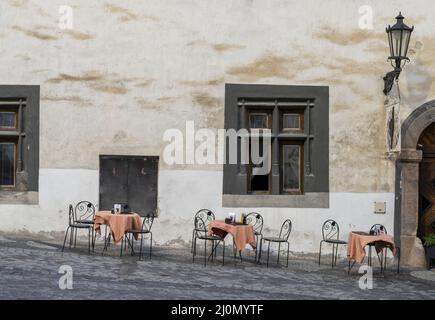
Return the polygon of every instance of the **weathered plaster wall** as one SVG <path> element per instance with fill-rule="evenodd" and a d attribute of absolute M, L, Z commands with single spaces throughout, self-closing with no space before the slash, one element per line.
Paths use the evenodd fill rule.
<path fill-rule="evenodd" d="M 399 10 L 408 18 L 405 22 L 416 27 L 410 46 L 411 64 L 406 66 L 400 80 L 403 118 L 415 108 L 435 96 L 433 53 L 435 49 L 434 21 L 429 14 L 435 10 L 435 3 L 422 0 L 381 2 L 377 1 L 336 0 L 332 1 L 187 0 L 175 3 L 168 0 L 117 1 L 3 0 L 0 4 L 0 80 L 2 84 L 41 84 L 40 189 L 40 206 L 0 206 L 1 215 L 11 215 L 11 219 L 0 219 L 0 229 L 20 229 L 21 224 L 34 232 L 45 228 L 64 229 L 67 203 L 84 198 L 95 200 L 98 195 L 98 154 L 136 154 L 161 155 L 163 150 L 162 135 L 167 128 L 185 128 L 185 120 L 194 120 L 197 127 L 223 128 L 225 83 L 309 84 L 330 86 L 330 176 L 331 210 L 262 209 L 276 228 L 284 217 L 291 216 L 307 228 L 298 239 L 303 248 L 307 234 L 312 221 L 318 226 L 328 216 L 336 217 L 346 225 L 358 221 L 357 228 L 365 228 L 373 222 L 392 224 L 392 205 L 387 205 L 388 215 L 365 218 L 373 213 L 372 200 L 379 195 L 381 201 L 392 202 L 394 189 L 394 164 L 385 158 L 385 117 L 382 76 L 391 69 L 386 60 L 388 53 L 385 26 L 392 23 Z M 226 213 L 229 209 L 220 209 L 222 166 L 189 166 L 173 168 L 160 162 L 161 177 L 187 184 L 184 178 L 210 174 L 210 180 L 190 179 L 190 183 L 204 187 L 206 195 L 192 198 L 182 215 L 187 222 L 198 207 L 214 207 Z M 171 237 L 177 239 L 181 229 L 177 228 L 177 205 L 172 202 L 180 198 L 170 185 L 159 179 L 161 223 L 167 218 Z M 358 25 L 360 5 L 373 6 L 373 30 L 361 30 Z M 60 5 L 73 7 L 73 30 L 61 30 L 58 25 Z M 188 169 L 183 177 L 175 169 Z"/>
<path fill-rule="evenodd" d="M 261 212 L 265 219 L 264 233 L 269 235 L 278 233 L 284 219 L 291 218 L 293 225 L 291 237 L 291 251 L 300 252 L 317 252 L 320 240 L 322 223 L 327 219 L 332 217 L 339 222 L 341 237 L 345 239 L 349 230 L 367 230 L 375 222 L 384 224 L 389 231 L 393 231 L 394 193 L 346 193 L 331 193 L 329 209 L 249 208 L 249 211 Z M 224 219 L 226 212 L 247 213 L 247 209 L 237 208 L 222 208 L 222 173 L 217 171 L 183 170 L 161 170 L 159 177 L 159 217 L 153 226 L 154 241 L 159 244 L 183 246 L 191 240 L 192 215 L 200 208 L 208 208 L 214 211 L 218 219 Z M 98 202 L 98 170 L 70 169 L 42 169 L 40 176 L 40 205 L 31 206 L 11 205 L 1 205 L 1 230 L 11 232 L 30 231 L 55 232 L 64 231 L 67 218 L 67 203 L 76 203 L 85 198 L 96 203 Z M 387 214 L 377 215 L 373 214 L 373 205 L 374 201 L 386 201 Z"/>

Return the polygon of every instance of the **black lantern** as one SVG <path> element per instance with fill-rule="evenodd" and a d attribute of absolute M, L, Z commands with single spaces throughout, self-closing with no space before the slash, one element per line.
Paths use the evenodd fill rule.
<path fill-rule="evenodd" d="M 403 22 L 404 18 L 400 13 L 396 18 L 397 22 L 392 26 L 388 26 L 386 30 L 388 37 L 390 51 L 390 55 L 388 59 L 395 70 L 387 73 L 384 79 L 384 94 L 388 94 L 392 87 L 394 80 L 398 78 L 403 67 L 406 63 L 410 61 L 407 55 L 411 34 L 414 28 L 414 27 L 411 28 Z"/>

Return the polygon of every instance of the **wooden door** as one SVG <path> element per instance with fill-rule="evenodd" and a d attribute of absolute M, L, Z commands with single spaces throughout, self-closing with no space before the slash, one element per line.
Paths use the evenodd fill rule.
<path fill-rule="evenodd" d="M 423 158 L 420 165 L 419 186 L 419 195 L 420 199 L 419 206 L 419 219 L 418 234 L 421 238 L 430 233 L 435 232 L 435 156 L 435 124 L 432 124 L 424 131 L 419 140 L 419 144 L 423 152 Z"/>

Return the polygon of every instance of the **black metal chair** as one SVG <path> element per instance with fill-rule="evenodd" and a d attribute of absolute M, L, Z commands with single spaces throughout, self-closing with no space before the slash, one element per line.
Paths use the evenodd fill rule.
<path fill-rule="evenodd" d="M 207 229 L 208 227 L 208 223 L 209 225 L 210 221 L 215 220 L 215 216 L 213 212 L 211 210 L 207 209 L 201 209 L 197 211 L 195 215 L 194 220 L 195 222 L 196 217 L 200 217 L 206 224 Z M 195 231 L 195 225 L 194 228 L 192 232 L 192 236 L 191 253 L 193 253 Z"/>
<path fill-rule="evenodd" d="M 323 223 L 322 228 L 322 239 L 319 246 L 319 260 L 318 262 L 320 266 L 321 258 L 321 251 L 323 242 L 327 243 L 332 244 L 332 268 L 336 265 L 338 250 L 338 245 L 347 245 L 347 242 L 339 239 L 339 226 L 336 221 L 332 220 L 333 219 L 328 219 Z"/>
<path fill-rule="evenodd" d="M 76 222 L 74 210 L 72 205 L 69 205 L 68 220 L 68 226 L 65 233 L 65 236 L 62 249 L 62 253 L 64 250 L 66 241 L 68 234 L 69 230 L 70 232 L 70 242 L 69 247 L 70 249 L 72 245 L 74 242 L 74 248 L 76 247 L 77 235 L 77 230 L 82 229 L 82 230 L 87 229 L 88 229 L 88 250 L 90 254 L 91 248 L 91 231 L 93 231 L 93 224 L 89 224 L 81 223 Z"/>
<path fill-rule="evenodd" d="M 140 243 L 139 260 L 141 260 L 142 254 L 143 242 L 145 235 L 150 235 L 149 255 L 150 259 L 152 255 L 152 234 L 151 230 L 153 223 L 154 219 L 154 215 L 151 214 L 143 218 L 141 229 L 134 230 L 136 229 L 127 230 L 125 235 L 122 237 L 121 246 L 121 250 L 120 255 L 121 257 L 123 252 L 123 248 L 128 245 L 131 249 L 131 254 L 134 255 L 134 237 L 140 235 Z"/>
<path fill-rule="evenodd" d="M 214 257 L 216 254 L 216 250 L 218 245 L 222 240 L 223 246 L 223 256 L 222 265 L 224 265 L 225 251 L 225 240 L 216 235 L 208 235 L 208 225 L 210 221 L 214 219 L 214 214 L 210 211 L 207 213 L 198 215 L 198 213 L 195 215 L 193 237 L 193 259 L 192 261 L 194 264 L 196 252 L 196 243 L 197 239 L 204 240 L 204 266 L 206 266 L 207 258 L 207 241 L 211 241 L 212 247 L 212 251 L 210 256 L 213 262 Z M 215 245 L 216 240 L 217 244 Z"/>
<path fill-rule="evenodd" d="M 369 233 L 375 235 L 383 234 L 387 234 L 387 230 L 384 225 L 380 224 L 374 224 L 370 229 Z M 387 254 L 388 251 L 386 247 L 382 252 L 382 256 L 380 258 L 378 254 L 378 258 L 380 262 L 381 268 L 381 272 L 386 270 Z M 371 266 L 372 264 L 372 248 L 376 245 L 373 243 L 369 243 L 368 246 L 369 246 L 368 265 Z M 397 251 L 397 256 L 398 260 L 397 267 L 397 273 L 401 272 L 400 271 L 400 247 L 396 247 Z"/>
<path fill-rule="evenodd" d="M 94 224 L 95 216 L 95 211 L 96 213 L 95 206 L 89 201 L 79 201 L 81 202 L 77 203 L 74 209 L 74 215 L 75 223 L 88 224 L 92 225 Z M 96 235 L 94 230 L 92 227 L 92 249 L 94 250 L 95 243 L 95 239 Z"/>
<path fill-rule="evenodd" d="M 75 222 L 80 223 L 90 224 L 94 224 L 95 214 L 95 207 L 91 202 L 87 201 L 80 201 L 75 207 L 74 214 L 75 212 Z"/>
<path fill-rule="evenodd" d="M 268 242 L 267 264 L 266 264 L 268 268 L 269 262 L 270 248 L 270 244 L 271 242 L 278 243 L 278 255 L 277 262 L 279 265 L 280 252 L 280 248 L 282 243 L 286 243 L 287 245 L 287 260 L 286 267 L 288 267 L 289 253 L 289 243 L 288 239 L 292 230 L 292 223 L 290 219 L 286 219 L 283 223 L 281 227 L 280 232 L 278 237 L 262 237 L 260 245 L 260 250 L 259 263 L 261 259 L 262 246 L 263 242 Z"/>
<path fill-rule="evenodd" d="M 260 243 L 263 236 L 262 234 L 263 224 L 263 218 L 260 214 L 255 212 L 250 212 L 246 217 L 246 223 L 252 225 L 256 239 L 256 243 L 257 245 L 255 251 L 255 261 L 257 261 L 259 244 L 259 237 L 260 239 Z"/>

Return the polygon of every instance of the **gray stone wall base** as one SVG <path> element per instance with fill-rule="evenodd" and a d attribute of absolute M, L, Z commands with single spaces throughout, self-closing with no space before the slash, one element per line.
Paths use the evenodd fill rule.
<path fill-rule="evenodd" d="M 401 236 L 401 264 L 414 268 L 426 268 L 426 261 L 424 248 L 420 239 L 415 236 Z"/>

